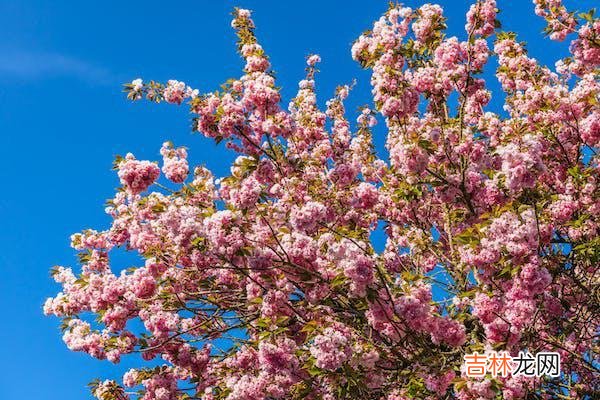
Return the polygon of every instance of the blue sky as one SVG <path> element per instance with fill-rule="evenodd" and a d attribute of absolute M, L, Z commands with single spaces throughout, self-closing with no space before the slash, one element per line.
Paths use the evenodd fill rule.
<path fill-rule="evenodd" d="M 304 0 L 300 1 L 243 0 L 235 1 L 67 1 L 1 0 L 0 5 L 0 133 L 2 140 L 0 207 L 0 304 L 4 305 L 0 333 L 0 400 L 21 398 L 70 400 L 90 398 L 85 385 L 95 377 L 116 377 L 133 363 L 116 366 L 68 351 L 60 338 L 58 320 L 42 316 L 41 307 L 45 299 L 60 290 L 49 278 L 48 269 L 54 265 L 75 265 L 74 252 L 68 247 L 70 234 L 85 228 L 104 229 L 109 221 L 103 212 L 103 201 L 111 197 L 118 181 L 110 166 L 115 155 L 131 151 L 139 158 L 159 159 L 158 151 L 164 139 L 188 147 L 192 162 L 205 164 L 222 177 L 234 155 L 189 130 L 190 118 L 185 107 L 126 102 L 120 85 L 137 77 L 162 81 L 172 78 L 182 80 L 202 91 L 210 91 L 230 77 L 239 76 L 242 64 L 235 52 L 235 37 L 229 23 L 234 5 L 253 9 L 259 39 L 271 58 L 286 100 L 295 93 L 297 81 L 303 78 L 305 56 L 314 51 L 323 57 L 317 84 L 321 103 L 334 91 L 335 86 L 358 78 L 358 86 L 349 99 L 349 111 L 368 102 L 368 76 L 349 56 L 351 42 L 387 8 L 387 0 L 351 1 Z M 566 51 L 566 44 L 558 44 L 542 38 L 543 21 L 535 17 L 530 1 L 498 0 L 504 29 L 519 32 L 519 38 L 528 42 L 531 55 L 550 65 Z M 452 0 L 439 2 L 445 7 L 451 34 L 464 35 L 464 15 L 470 1 Z M 581 1 L 578 6 L 582 9 L 590 8 L 593 1 Z M 413 7 L 424 2 L 412 0 L 406 2 Z M 117 270 L 130 265 L 116 265 Z"/>

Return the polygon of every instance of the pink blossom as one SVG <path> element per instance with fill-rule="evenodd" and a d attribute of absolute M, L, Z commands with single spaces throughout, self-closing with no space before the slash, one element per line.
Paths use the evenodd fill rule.
<path fill-rule="evenodd" d="M 44 302 L 43 313 L 63 319 L 63 339 L 68 349 L 115 363 L 128 358 L 135 368 L 122 375 L 127 391 L 116 381 L 101 381 L 91 391 L 101 399 L 173 400 L 186 398 L 235 400 L 371 398 L 393 400 L 455 398 L 463 400 L 552 396 L 558 384 L 573 399 L 583 398 L 593 390 L 593 368 L 587 360 L 597 347 L 597 299 L 593 296 L 600 217 L 599 179 L 598 46 L 600 24 L 595 17 L 573 14 L 558 0 L 535 0 L 536 13 L 546 19 L 550 38 L 561 40 L 572 34 L 569 56 L 556 63 L 557 73 L 528 55 L 526 46 L 512 33 L 496 32 L 498 11 L 494 0 L 480 0 L 471 6 L 466 17 L 467 39 L 448 36 L 442 8 L 430 3 L 414 9 L 393 4 L 352 46 L 352 56 L 370 76 L 371 98 L 357 113 L 347 103 L 352 84 L 338 86 L 331 98 L 321 100 L 316 66 L 320 56 L 308 56 L 306 72 L 289 104 L 283 104 L 281 86 L 260 43 L 249 10 L 235 9 L 232 25 L 238 36 L 237 47 L 245 65 L 242 75 L 227 81 L 219 91 L 201 94 L 175 79 L 164 84 L 138 79 L 126 85 L 129 98 L 181 104 L 187 99 L 195 130 L 234 153 L 236 158 L 218 179 L 206 166 L 189 166 L 187 150 L 165 141 L 161 149 L 162 171 L 171 184 L 153 186 L 161 172 L 157 164 L 128 155 L 115 163 L 121 186 L 104 207 L 108 222 L 104 230 L 87 229 L 70 236 L 80 267 L 55 266 L 51 274 L 61 291 Z M 472 379 L 465 374 L 464 355 L 474 351 L 559 351 L 563 376 L 551 379 L 511 377 Z M 497 64 L 500 95 L 489 81 L 489 66 Z M 489 112 L 492 94 L 503 111 Z M 486 40 L 496 33 L 493 52 Z M 124 266 L 121 251 L 131 255 Z"/>
<path fill-rule="evenodd" d="M 187 152 L 185 148 L 180 148 L 174 149 L 172 144 L 169 142 L 165 142 L 161 148 L 160 152 L 163 157 L 163 164 L 162 171 L 168 179 L 176 183 L 182 183 L 187 177 L 189 170 L 187 159 Z"/>
<path fill-rule="evenodd" d="M 157 165 L 148 161 L 139 161 L 130 153 L 128 153 L 124 160 L 119 163 L 118 168 L 118 173 L 121 183 L 125 185 L 128 191 L 133 194 L 137 194 L 144 191 L 155 182 L 159 175 L 160 171 Z"/>
<path fill-rule="evenodd" d="M 310 66 L 314 66 L 318 63 L 322 61 L 321 60 L 320 56 L 315 54 L 308 57 L 307 62 L 308 65 Z"/>
<path fill-rule="evenodd" d="M 337 329 L 333 327 L 329 327 L 324 330 L 323 334 L 318 335 L 314 338 L 314 342 L 310 349 L 311 353 L 316 360 L 315 365 L 319 368 L 334 371 L 340 367 L 345 362 L 349 359 L 352 354 L 350 343 L 350 332 L 346 329 Z"/>

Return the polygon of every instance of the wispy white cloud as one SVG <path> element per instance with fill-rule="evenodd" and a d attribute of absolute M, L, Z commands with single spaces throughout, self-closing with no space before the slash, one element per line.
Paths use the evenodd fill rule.
<path fill-rule="evenodd" d="M 71 77 L 83 80 L 91 83 L 102 84 L 109 83 L 114 80 L 112 74 L 106 69 L 80 59 L 66 55 L 57 53 L 16 50 L 6 50 L 0 49 L 0 79 L 4 78 L 28 80 L 34 80 L 43 79 L 51 77 Z"/>

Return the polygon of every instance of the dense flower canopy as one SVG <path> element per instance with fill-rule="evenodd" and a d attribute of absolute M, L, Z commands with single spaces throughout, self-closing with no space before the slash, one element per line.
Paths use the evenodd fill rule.
<path fill-rule="evenodd" d="M 181 104 L 187 101 L 194 116 L 194 129 L 239 153 L 229 176 L 218 180 L 204 167 L 189 168 L 186 150 L 166 141 L 160 150 L 162 166 L 127 155 L 114 163 L 122 185 L 105 210 L 114 220 L 106 231 L 86 230 L 72 236 L 72 245 L 79 253 L 81 272 L 55 266 L 52 274 L 64 290 L 46 302 L 43 311 L 63 318 L 64 340 L 69 348 L 117 363 L 123 356 L 138 352 L 148 363 L 126 373 L 121 381 L 96 381 L 92 391 L 98 399 L 176 400 L 351 399 L 510 399 L 599 398 L 598 340 L 600 316 L 600 204 L 598 150 L 600 143 L 600 20 L 591 13 L 574 15 L 557 0 L 534 0 L 536 13 L 547 20 L 550 39 L 571 41 L 571 57 L 558 61 L 554 69 L 537 64 L 513 33 L 501 32 L 494 0 L 473 3 L 466 17 L 466 40 L 446 36 L 443 8 L 429 3 L 414 9 L 395 4 L 352 45 L 352 57 L 371 73 L 373 105 L 363 108 L 355 123 L 348 120 L 343 104 L 352 86 L 340 86 L 323 111 L 317 105 L 315 83 L 317 55 L 308 56 L 306 78 L 300 82 L 298 92 L 285 109 L 267 56 L 255 37 L 250 11 L 236 8 L 232 25 L 239 37 L 238 48 L 246 63 L 243 77 L 228 81 L 218 92 L 203 94 L 174 79 L 166 84 L 136 80 L 126 86 L 129 98 Z M 562 374 L 558 377 L 489 376 L 474 379 L 465 373 L 464 355 L 496 350 L 510 353 L 551 351 L 560 353 Z M 491 57 L 497 58 L 504 113 L 486 111 L 492 95 L 481 76 Z M 146 263 L 123 271 L 111 268 L 108 254 L 117 247 L 139 254 Z M 386 157 L 374 152 L 372 128 L 379 121 L 386 125 Z M 371 233 L 383 226 L 385 249 L 376 252 Z M 433 301 L 433 291 L 444 292 L 443 300 Z M 169 182 L 168 187 L 157 182 L 162 173 Z"/>

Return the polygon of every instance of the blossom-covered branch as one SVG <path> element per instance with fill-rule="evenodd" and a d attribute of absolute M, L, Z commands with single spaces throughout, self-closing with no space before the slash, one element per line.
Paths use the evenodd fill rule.
<path fill-rule="evenodd" d="M 99 399 L 183 400 L 350 399 L 595 399 L 599 394 L 598 330 L 600 319 L 600 208 L 599 173 L 600 117 L 598 71 L 600 64 L 600 21 L 589 12 L 579 18 L 556 1 L 534 1 L 537 13 L 548 21 L 550 38 L 562 40 L 572 35 L 571 56 L 557 63 L 556 72 L 532 59 L 513 33 L 501 32 L 495 0 L 481 0 L 472 5 L 466 16 L 465 39 L 445 36 L 446 22 L 441 6 L 426 4 L 416 9 L 393 4 L 352 46 L 352 57 L 371 73 L 373 102 L 350 121 L 344 105 L 353 85 L 340 86 L 322 111 L 316 97 L 317 54 L 307 57 L 306 76 L 288 107 L 284 105 L 267 57 L 256 37 L 250 11 L 236 8 L 232 24 L 245 65 L 243 77 L 226 82 L 220 91 L 203 94 L 176 80 L 163 84 L 136 80 L 126 86 L 129 98 L 190 105 L 196 131 L 238 153 L 229 176 L 217 180 L 206 167 L 189 167 L 186 150 L 166 141 L 160 150 L 163 166 L 128 155 L 114 162 L 122 186 L 106 208 L 113 222 L 105 231 L 86 230 L 72 236 L 72 246 L 79 251 L 81 271 L 56 266 L 52 274 L 64 290 L 45 304 L 44 312 L 63 318 L 64 339 L 69 349 L 114 362 L 135 352 L 159 367 L 141 366 L 126 373 L 122 381 L 95 381 L 92 392 Z M 494 351 L 508 354 L 554 352 L 561 354 L 561 376 L 468 376 L 464 355 Z M 490 112 L 491 95 L 482 74 L 492 56 L 497 59 L 503 113 Z M 109 255 L 117 247 L 139 254 L 145 262 L 125 271 L 111 265 Z M 377 153 L 372 142 L 378 120 L 384 124 L 388 157 Z M 377 252 L 372 233 L 383 226 L 384 249 Z M 159 182 L 162 171 L 171 190 Z"/>

